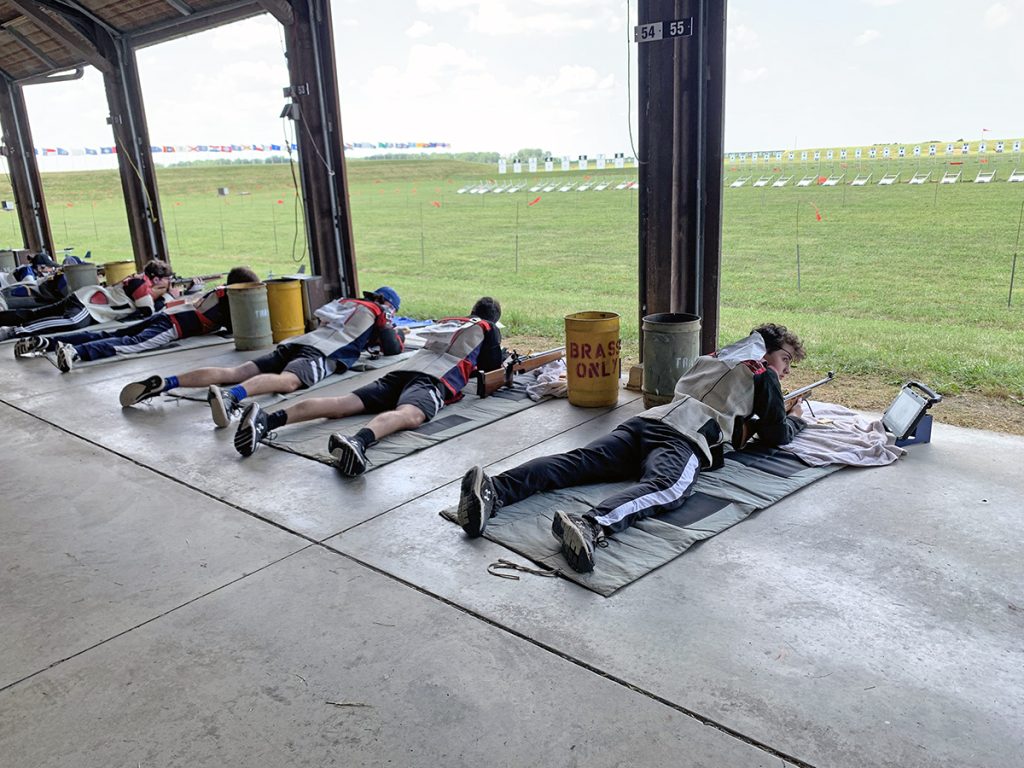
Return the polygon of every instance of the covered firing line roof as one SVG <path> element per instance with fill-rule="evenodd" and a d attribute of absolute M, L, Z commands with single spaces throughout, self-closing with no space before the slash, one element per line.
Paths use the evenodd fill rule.
<path fill-rule="evenodd" d="M 286 0 L 0 0 L 0 71 L 14 82 L 35 82 L 50 75 L 72 71 L 91 64 L 102 70 L 105 63 L 83 33 L 85 27 L 96 25 L 115 38 L 123 38 L 136 47 L 144 47 L 270 11 L 279 18 L 290 14 L 290 7 Z"/>

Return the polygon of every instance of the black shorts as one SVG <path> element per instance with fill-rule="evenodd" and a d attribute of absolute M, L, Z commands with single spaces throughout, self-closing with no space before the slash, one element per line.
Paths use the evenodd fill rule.
<path fill-rule="evenodd" d="M 429 422 L 444 405 L 444 397 L 441 389 L 442 385 L 436 378 L 414 371 L 392 371 L 368 385 L 352 391 L 363 403 L 367 413 L 379 413 L 395 409 L 400 405 L 412 405 L 421 411 Z"/>
<path fill-rule="evenodd" d="M 262 373 L 275 373 L 290 372 L 298 378 L 303 387 L 308 388 L 335 372 L 337 366 L 336 361 L 326 357 L 314 347 L 297 344 L 281 344 L 271 353 L 255 359 L 252 361 Z"/>

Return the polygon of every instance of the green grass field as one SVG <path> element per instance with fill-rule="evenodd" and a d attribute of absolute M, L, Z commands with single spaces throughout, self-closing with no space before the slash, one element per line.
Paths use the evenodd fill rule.
<path fill-rule="evenodd" d="M 964 161 L 964 179 L 972 179 L 979 168 L 998 171 L 996 182 L 986 184 L 750 188 L 725 188 L 721 336 L 724 342 L 767 320 L 786 323 L 803 335 L 811 354 L 810 368 L 871 375 L 892 382 L 917 377 L 945 392 L 973 391 L 1024 399 L 1024 275 L 1019 274 L 1012 308 L 1006 305 L 1024 198 L 1024 185 L 1004 181 L 1020 157 L 1001 156 L 981 167 L 976 157 Z M 497 176 L 494 167 L 439 161 L 351 161 L 348 166 L 354 231 L 362 288 L 393 284 L 403 296 L 403 314 L 433 316 L 464 312 L 481 293 L 501 299 L 510 334 L 561 337 L 564 314 L 592 308 L 620 312 L 627 354 L 635 356 L 638 340 L 636 194 L 617 190 L 484 195 L 456 194 L 465 183 L 484 179 L 533 181 L 532 177 Z M 304 259 L 290 170 L 287 166 L 217 166 L 160 170 L 159 179 L 168 243 L 179 275 L 221 271 L 236 263 L 250 264 L 262 274 L 293 272 Z M 46 174 L 44 184 L 54 237 L 59 247 L 73 246 L 79 255 L 90 248 L 98 262 L 131 258 L 117 173 Z M 835 164 L 782 166 L 787 175 L 857 174 L 853 161 L 846 170 Z M 861 172 L 901 169 L 904 180 L 929 160 L 860 163 Z M 0 242 L 20 243 L 13 212 L 0 219 Z M 593 179 L 635 179 L 635 170 L 589 171 Z M 734 170 L 729 165 L 725 179 L 771 172 Z M 581 181 L 586 172 L 536 175 Z M 932 161 L 933 180 L 948 166 L 940 159 Z M 229 187 L 229 197 L 218 197 L 218 187 Z"/>

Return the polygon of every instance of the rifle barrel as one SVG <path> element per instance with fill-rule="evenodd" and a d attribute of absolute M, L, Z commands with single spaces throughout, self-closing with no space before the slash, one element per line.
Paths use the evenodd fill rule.
<path fill-rule="evenodd" d="M 826 377 L 796 390 L 785 395 L 784 396 L 784 401 L 787 401 L 807 393 L 820 386 L 828 383 L 834 379 L 835 375 L 834 371 L 830 371 Z"/>

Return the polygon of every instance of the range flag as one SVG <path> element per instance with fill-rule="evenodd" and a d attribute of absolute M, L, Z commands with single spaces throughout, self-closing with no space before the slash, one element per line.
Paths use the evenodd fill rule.
<path fill-rule="evenodd" d="M 953 165 L 961 165 L 964 163 L 961 161 L 952 161 L 948 164 Z"/>
<path fill-rule="evenodd" d="M 440 202 L 435 200 L 430 204 L 436 208 L 441 208 L 441 204 Z"/>
<path fill-rule="evenodd" d="M 528 207 L 531 207 L 540 202 L 541 198 L 541 196 L 539 196 L 534 199 L 528 203 Z"/>

